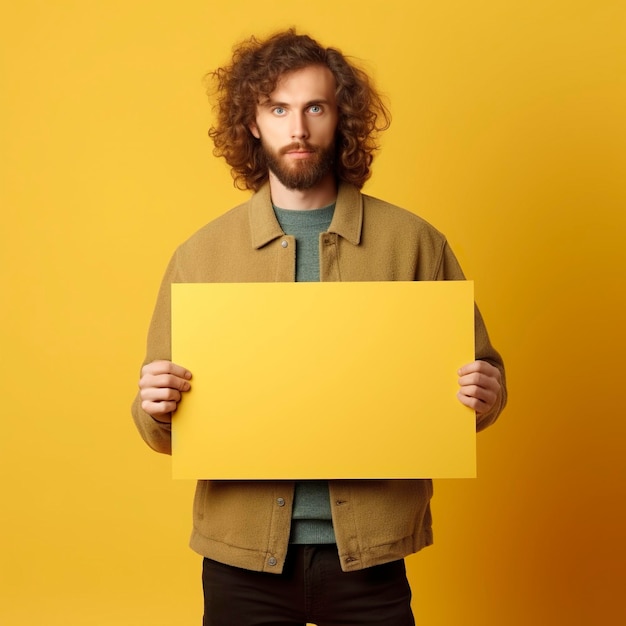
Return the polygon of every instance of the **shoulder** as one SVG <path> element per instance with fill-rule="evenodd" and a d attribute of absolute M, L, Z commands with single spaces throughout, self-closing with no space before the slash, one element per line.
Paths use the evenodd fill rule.
<path fill-rule="evenodd" d="M 248 223 L 248 209 L 250 200 L 247 201 L 228 210 L 207 223 L 187 239 L 182 245 L 193 244 L 194 242 L 201 241 L 215 237 L 221 237 L 225 235 L 231 236 L 232 232 L 240 232 Z"/>
<path fill-rule="evenodd" d="M 422 240 L 429 240 L 436 244 L 443 245 L 446 241 L 446 236 L 426 220 L 413 212 L 378 198 L 361 193 L 363 203 L 364 221 L 364 228 L 372 228 L 396 231 L 406 237 L 415 237 Z"/>
<path fill-rule="evenodd" d="M 212 220 L 200 228 L 177 247 L 176 254 L 193 255 L 200 251 L 205 251 L 219 245 L 227 240 L 232 243 L 236 239 L 245 238 L 249 239 L 248 214 L 249 200 L 232 208 Z"/>

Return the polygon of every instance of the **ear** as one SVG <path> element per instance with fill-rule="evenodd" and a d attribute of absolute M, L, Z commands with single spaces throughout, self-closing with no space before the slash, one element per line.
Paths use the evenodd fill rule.
<path fill-rule="evenodd" d="M 251 133 L 255 138 L 260 139 L 260 133 L 257 125 L 256 122 L 251 122 L 248 127 Z"/>

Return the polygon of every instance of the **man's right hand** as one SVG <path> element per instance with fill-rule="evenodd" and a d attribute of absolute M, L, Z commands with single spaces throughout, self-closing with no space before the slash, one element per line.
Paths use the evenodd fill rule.
<path fill-rule="evenodd" d="M 156 420 L 163 422 L 170 422 L 175 411 L 182 397 L 182 393 L 188 391 L 191 387 L 189 381 L 193 374 L 183 367 L 166 360 L 152 361 L 142 368 L 139 384 L 142 409 Z"/>

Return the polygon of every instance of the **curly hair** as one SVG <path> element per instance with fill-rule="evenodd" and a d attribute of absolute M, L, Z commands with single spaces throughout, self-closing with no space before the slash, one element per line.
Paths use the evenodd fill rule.
<path fill-rule="evenodd" d="M 275 34 L 263 42 L 253 37 L 235 47 L 231 64 L 217 69 L 208 75 L 214 86 L 208 89 L 209 96 L 216 99 L 217 120 L 208 133 L 215 145 L 214 156 L 223 157 L 230 166 L 235 186 L 241 189 L 257 190 L 268 180 L 268 169 L 262 144 L 248 130 L 256 117 L 257 104 L 270 96 L 282 75 L 313 65 L 325 65 L 335 77 L 338 112 L 338 124 L 336 136 L 335 174 L 337 178 L 361 188 L 371 174 L 370 169 L 374 151 L 378 149 L 376 139 L 377 133 L 389 127 L 391 117 L 388 110 L 365 72 L 348 61 L 340 51 L 334 48 L 324 48 L 308 35 L 297 35 L 294 29 Z"/>

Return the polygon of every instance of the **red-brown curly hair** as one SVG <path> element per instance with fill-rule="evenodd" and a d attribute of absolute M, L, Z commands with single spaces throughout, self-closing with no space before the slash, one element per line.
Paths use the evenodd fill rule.
<path fill-rule="evenodd" d="M 214 87 L 208 90 L 209 95 L 216 98 L 217 122 L 208 132 L 215 145 L 214 154 L 224 158 L 230 166 L 235 186 L 241 189 L 257 190 L 268 180 L 268 169 L 262 145 L 250 132 L 249 127 L 256 117 L 257 104 L 270 96 L 281 75 L 312 65 L 323 65 L 329 68 L 336 80 L 336 94 L 339 117 L 336 138 L 335 173 L 338 180 L 348 182 L 360 188 L 371 175 L 370 168 L 374 152 L 377 148 L 376 135 L 390 125 L 390 114 L 365 72 L 349 62 L 338 49 L 323 47 L 309 36 L 296 34 L 294 29 L 275 34 L 263 42 L 253 37 L 235 47 L 231 64 L 216 70 L 208 75 L 214 82 Z"/>

